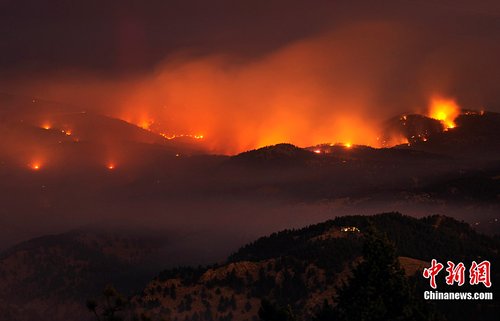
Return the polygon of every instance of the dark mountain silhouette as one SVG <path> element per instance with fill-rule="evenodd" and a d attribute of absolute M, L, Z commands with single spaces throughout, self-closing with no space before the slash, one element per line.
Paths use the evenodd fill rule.
<path fill-rule="evenodd" d="M 164 271 L 145 288 L 142 293 L 132 298 L 132 310 L 139 314 L 144 314 L 155 319 L 202 320 L 257 320 L 262 299 L 272 300 L 277 306 L 288 307 L 297 320 L 310 320 L 321 310 L 325 300 L 334 306 L 337 291 L 341 284 L 349 278 L 351 269 L 363 260 L 362 246 L 368 231 L 375 229 L 382 235 L 386 235 L 395 248 L 395 254 L 405 272 L 415 306 L 420 305 L 438 319 L 450 319 L 467 320 L 481 313 L 482 320 L 495 320 L 498 302 L 483 301 L 472 304 L 456 302 L 435 305 L 423 302 L 422 297 L 424 289 L 430 289 L 426 280 L 420 274 L 433 258 L 443 262 L 448 260 L 468 264 L 472 261 L 487 258 L 492 262 L 498 262 L 500 245 L 497 240 L 477 233 L 468 225 L 448 217 L 434 216 L 417 219 L 395 213 L 388 213 L 372 216 L 348 216 L 295 230 L 285 230 L 257 240 L 243 247 L 229 257 L 226 263 L 204 268 L 179 268 Z M 475 290 L 484 291 L 483 287 L 475 288 L 470 286 L 465 288 L 449 287 L 457 291 Z M 356 304 L 354 300 L 363 300 L 363 297 L 354 297 L 342 304 Z M 500 275 L 496 270 L 491 278 L 500 281 Z M 439 285 L 444 292 L 447 286 L 440 280 Z M 381 287 L 370 290 L 384 292 Z M 378 282 L 379 286 L 384 286 L 384 282 Z M 370 264 L 378 264 L 381 259 Z"/>
<path fill-rule="evenodd" d="M 486 112 L 464 111 L 455 121 L 457 126 L 448 130 L 429 135 L 427 141 L 419 140 L 407 146 L 402 145 L 401 148 L 404 148 L 442 154 L 460 158 L 497 160 L 500 155 L 500 118 L 500 113 Z"/>
<path fill-rule="evenodd" d="M 107 283 L 113 283 L 126 293 L 142 285 L 161 265 L 157 260 L 159 251 L 166 240 L 155 236 L 141 234 L 131 231 L 114 232 L 99 230 L 79 230 L 61 234 L 40 237 L 20 244 L 0 253 L 0 320 L 67 320 L 87 320 L 85 308 L 82 304 L 86 298 L 96 295 Z"/>
<path fill-rule="evenodd" d="M 414 143 L 427 140 L 429 137 L 443 132 L 444 128 L 440 121 L 418 114 L 404 114 L 402 115 L 396 116 L 388 120 L 384 125 L 382 137 L 382 141 L 384 145 L 388 144 L 393 136 L 400 136 L 406 138 L 409 143 Z"/>
<path fill-rule="evenodd" d="M 39 103 L 28 101 L 33 107 L 33 117 L 18 118 L 14 108 L 0 112 L 0 160 L 1 244 L 2 248 L 37 235 L 68 230 L 94 222 L 117 222 L 129 227 L 140 223 L 160 231 L 189 230 L 183 236 L 171 235 L 176 241 L 159 261 L 147 257 L 161 250 L 154 237 L 127 233 L 118 239 L 113 232 L 77 231 L 39 238 L 8 249 L 0 255 L 0 314 L 12 320 L 61 320 L 90 317 L 81 304 L 86 298 L 97 296 L 106 283 L 111 282 L 121 291 L 142 288 L 147 276 L 161 268 L 187 262 L 214 262 L 226 256 L 229 250 L 270 231 L 322 221 L 340 213 L 370 213 L 402 208 L 417 216 L 434 213 L 444 213 L 465 220 L 477 229 L 493 235 L 498 232 L 500 176 L 499 153 L 499 114 L 466 111 L 456 119 L 457 127 L 444 131 L 435 120 L 420 115 L 408 115 L 403 129 L 400 117 L 393 119 L 389 130 L 400 130 L 411 143 L 390 148 L 323 144 L 304 148 L 288 144 L 278 144 L 230 156 L 206 155 L 203 143 L 187 137 L 170 140 L 126 122 L 90 112 L 59 113 L 50 106 L 37 110 Z M 432 258 L 468 260 L 482 256 L 496 260 L 498 241 L 478 234 L 467 225 L 442 216 L 417 219 L 392 214 L 369 217 L 344 217 L 303 229 L 280 232 L 252 243 L 230 256 L 227 262 L 210 268 L 183 268 L 165 271 L 141 293 L 134 296 L 135 312 L 197 320 L 221 319 L 250 320 L 257 315 L 264 297 L 279 311 L 292 311 L 294 316 L 312 318 L 327 299 L 331 303 L 339 282 L 347 280 L 352 267 L 360 260 L 364 231 L 373 224 L 394 242 L 400 262 L 410 276 Z M 338 229 L 343 226 L 357 227 L 362 233 L 345 233 Z M 439 313 L 460 317 L 460 308 L 455 315 L 451 305 Z M 41 154 L 40 168 L 33 168 L 30 162 Z M 477 306 L 468 306 L 463 315 L 472 316 Z M 43 116 L 49 115 L 51 123 L 43 129 Z M 479 306 L 486 312 L 490 306 Z"/>
<path fill-rule="evenodd" d="M 280 166 L 303 165 L 305 162 L 313 160 L 315 156 L 314 153 L 291 144 L 276 144 L 278 145 L 269 146 L 241 153 L 231 158 L 235 164 L 236 163 L 259 166 L 259 165 L 270 166 Z"/>

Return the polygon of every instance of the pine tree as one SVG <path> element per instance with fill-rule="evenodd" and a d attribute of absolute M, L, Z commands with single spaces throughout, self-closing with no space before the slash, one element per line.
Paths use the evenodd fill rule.
<path fill-rule="evenodd" d="M 326 299 L 325 299 L 321 308 L 319 312 L 314 316 L 313 321 L 330 321 L 335 320 L 335 312 L 333 309 L 332 305 L 330 305 Z"/>
<path fill-rule="evenodd" d="M 372 231 L 366 235 L 363 253 L 363 260 L 353 271 L 352 277 L 338 291 L 338 295 L 336 299 L 337 304 L 334 310 L 335 320 L 383 321 L 398 320 L 430 320 L 434 317 L 418 303 L 419 299 L 415 297 L 396 256 L 394 247 L 386 237 Z M 318 321 L 325 319 L 317 318 Z"/>
<path fill-rule="evenodd" d="M 129 303 L 113 286 L 109 285 L 104 288 L 103 294 L 104 298 L 104 302 L 100 307 L 95 300 L 88 300 L 86 305 L 89 311 L 93 313 L 98 321 L 119 321 L 123 320 L 123 316 L 121 314 L 129 305 Z M 101 311 L 98 314 L 98 308 Z"/>
<path fill-rule="evenodd" d="M 247 300 L 245 304 L 245 311 L 247 312 L 251 310 L 252 306 L 249 300 Z"/>
<path fill-rule="evenodd" d="M 172 300 L 176 300 L 177 296 L 176 292 L 176 288 L 175 284 L 172 284 L 171 288 L 170 289 L 170 293 Z"/>
<path fill-rule="evenodd" d="M 260 320 L 265 321 L 295 321 L 296 319 L 290 306 L 286 308 L 279 307 L 268 300 L 264 299 L 261 302 L 261 306 L 258 312 Z"/>

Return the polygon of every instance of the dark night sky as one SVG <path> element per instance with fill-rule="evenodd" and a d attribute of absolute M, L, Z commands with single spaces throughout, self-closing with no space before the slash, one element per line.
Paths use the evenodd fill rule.
<path fill-rule="evenodd" d="M 462 107 L 500 111 L 500 0 L 342 0 L 338 1 L 316 0 L 151 0 L 147 1 L 59 0 L 0 0 L 0 114 L 8 123 L 11 110 L 20 119 L 32 118 L 35 127 L 53 122 L 56 115 L 73 114 L 59 107 L 89 111 L 83 118 L 95 111 L 146 128 L 153 123 L 154 131 L 170 134 L 204 135 L 203 143 L 216 153 L 230 155 L 255 148 L 285 142 L 304 147 L 322 143 L 349 143 L 375 146 L 383 122 L 402 113 L 412 112 L 426 114 L 434 95 L 446 98 Z M 33 167 L 28 168 L 27 164 L 45 162 L 48 169 L 55 168 L 58 160 L 52 153 L 52 147 L 39 151 L 39 135 L 27 142 L 22 129 L 19 135 L 0 135 L 0 150 L 9 156 L 21 154 L 15 162 L 31 181 Z M 43 204 L 41 212 L 34 211 L 28 202 L 10 205 L 11 183 L 6 179 L 3 196 L 12 216 L 7 219 L 22 227 L 27 220 L 34 222 L 33 232 L 23 233 L 23 237 L 39 234 L 40 213 L 58 211 Z M 99 205 L 91 192 L 87 200 L 78 196 L 90 209 L 82 207 L 80 221 L 75 220 L 72 211 L 66 211 L 64 199 L 59 214 L 46 220 L 46 230 L 55 230 L 51 224 L 71 225 L 91 222 L 94 203 Z M 122 154 L 122 146 L 106 143 L 103 148 L 102 165 Z M 87 130 L 108 133 L 106 125 L 97 128 L 89 115 Z M 0 248 L 3 239 L 20 239 L 13 229 L 0 235 Z M 147 153 L 134 153 L 129 161 L 149 159 Z M 158 216 L 169 210 L 175 212 L 168 204 L 158 208 Z M 9 105 L 11 96 L 22 97 L 21 102 Z M 138 210 L 126 208 L 125 212 L 134 218 Z M 102 216 L 118 214 L 111 209 L 108 214 L 105 206 Z M 59 204 L 59 194 L 54 193 L 54 204 Z M 197 207 L 186 211 L 198 212 Z M 41 103 L 49 101 L 63 104 Z M 231 208 L 227 212 L 240 212 Z"/>
<path fill-rule="evenodd" d="M 250 1 L 219 0 L 215 1 L 156 0 L 146 1 L 71 1 L 5 0 L 0 3 L 0 91 L 77 105 L 137 124 L 152 120 L 165 132 L 202 133 L 211 139 L 216 151 L 234 152 L 285 141 L 303 145 L 327 141 L 352 141 L 373 145 L 378 124 L 397 114 L 410 112 L 425 113 L 432 96 L 440 96 L 455 100 L 461 108 L 500 110 L 500 2 L 496 0 L 475 1 L 465 0 L 300 1 L 292 0 Z M 360 132 L 360 127 L 373 129 L 365 133 Z"/>
<path fill-rule="evenodd" d="M 421 1 L 328 1 L 324 0 L 310 1 L 281 0 L 261 1 L 234 1 L 230 0 L 202 1 L 153 0 L 147 1 L 75 1 L 1 0 L 0 5 L 0 68 L 5 72 L 38 71 L 74 68 L 99 72 L 134 72 L 148 70 L 170 54 L 187 50 L 194 54 L 219 53 L 234 53 L 244 57 L 254 57 L 266 53 L 295 40 L 305 38 L 353 21 L 370 20 L 391 20 L 402 21 L 426 32 L 432 30 L 431 34 L 437 39 L 487 37 L 494 43 L 500 41 L 500 3 L 494 0 L 478 1 L 425 0 Z"/>
<path fill-rule="evenodd" d="M 69 67 L 87 68 L 100 71 L 149 68 L 167 55 L 179 50 L 191 50 L 202 53 L 217 51 L 235 51 L 249 55 L 254 55 L 279 46 L 289 41 L 318 31 L 327 23 L 335 6 L 325 2 L 310 6 L 304 2 L 295 4 L 282 1 L 259 2 L 247 1 L 233 5 L 234 1 L 147 1 L 147 5 L 140 1 L 69 1 L 6 1 L 1 6 L 0 29 L 2 33 L 1 49 L 2 53 L 1 67 L 10 69 L 27 68 L 39 69 Z"/>

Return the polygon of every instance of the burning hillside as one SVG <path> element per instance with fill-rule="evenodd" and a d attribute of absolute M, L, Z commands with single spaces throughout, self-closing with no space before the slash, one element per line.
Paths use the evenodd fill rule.
<path fill-rule="evenodd" d="M 378 148 L 391 147 L 403 144 L 410 144 L 418 142 L 425 142 L 432 136 L 457 127 L 456 118 L 463 114 L 475 114 L 482 115 L 485 111 L 462 111 L 455 99 L 435 95 L 430 98 L 427 107 L 420 110 L 426 109 L 426 113 L 409 113 L 394 117 L 382 124 L 360 119 L 358 115 L 339 115 L 333 118 L 329 129 L 325 131 L 320 128 L 313 128 L 306 130 L 306 135 L 297 136 L 292 133 L 296 124 L 304 121 L 286 114 L 279 123 L 274 123 L 260 132 L 253 131 L 247 134 L 256 136 L 248 137 L 247 149 L 236 151 L 241 152 L 252 149 L 289 142 L 299 146 L 312 146 L 319 143 L 331 146 L 342 146 L 349 149 L 354 145 L 363 145 Z M 211 146 L 211 151 L 216 152 L 221 150 L 212 136 L 200 134 L 168 134 L 164 124 L 151 118 L 145 117 L 140 118 L 127 116 L 124 120 L 146 130 L 161 136 L 166 139 L 191 139 L 203 141 L 207 146 Z M 275 134 L 276 126 L 282 127 L 284 131 L 291 133 L 285 135 Z M 311 150 L 318 154 L 325 152 L 328 148 Z M 225 141 L 229 144 L 234 137 L 229 135 Z M 254 143 L 250 144 L 251 139 Z"/>
<path fill-rule="evenodd" d="M 145 165 L 153 158 L 158 158 L 159 154 L 167 156 L 200 154 L 206 152 L 205 147 L 201 144 L 202 136 L 180 135 L 162 135 L 115 118 L 65 105 L 36 99 L 30 100 L 17 97 L 9 100 L 4 99 L 0 101 L 4 107 L 0 116 L 0 157 L 2 164 L 6 164 L 35 171 L 43 171 L 48 169 L 79 168 L 83 169 L 92 167 L 114 169 L 120 164 L 138 164 Z M 20 114 L 16 111 L 27 106 L 33 111 L 26 114 Z"/>
<path fill-rule="evenodd" d="M 224 143 L 203 130 L 193 131 L 175 131 L 175 126 L 168 127 L 167 122 L 150 117 L 125 117 L 119 119 L 83 109 L 37 99 L 13 99 L 2 101 L 6 107 L 1 118 L 1 144 L 5 159 L 20 166 L 36 171 L 47 168 L 70 164 L 103 167 L 112 170 L 126 163 L 147 164 L 152 155 L 161 150 L 166 155 L 179 157 L 188 155 L 216 153 L 224 149 L 223 144 L 232 145 L 234 137 L 228 132 Z M 305 131 L 302 136 L 288 135 L 274 135 L 276 126 L 280 126 L 291 134 L 297 121 L 284 115 L 282 121 L 258 132 L 248 132 L 245 145 L 253 149 L 288 142 L 300 147 L 318 146 L 309 150 L 317 154 L 330 153 L 335 150 L 347 150 L 360 145 L 378 148 L 417 144 L 421 150 L 429 149 L 419 145 L 433 140 L 427 145 L 431 146 L 442 133 L 449 133 L 451 138 L 460 126 L 467 126 L 470 117 L 485 117 L 485 111 L 461 111 L 454 99 L 432 97 L 427 108 L 427 116 L 415 113 L 404 114 L 391 118 L 382 125 L 358 120 L 357 116 L 343 117 L 333 120 L 327 134 L 321 129 Z M 17 114 L 16 110 L 28 104 L 32 111 L 28 114 Z M 344 126 L 336 126 L 341 121 Z M 446 144 L 444 139 L 440 146 Z M 155 151 L 141 152 L 150 149 Z M 194 124 L 200 120 L 193 120 Z"/>
<path fill-rule="evenodd" d="M 281 143 L 290 143 L 304 147 L 323 143 L 361 145 L 384 147 L 411 142 L 413 134 L 383 137 L 381 122 L 395 115 L 420 114 L 439 121 L 447 130 L 456 127 L 454 120 L 459 114 L 461 105 L 480 109 L 486 102 L 494 109 L 496 101 L 488 96 L 492 90 L 487 86 L 480 90 L 478 85 L 471 87 L 469 79 L 479 79 L 463 68 L 468 61 L 446 46 L 447 55 L 433 57 L 434 50 L 425 37 L 414 37 L 414 30 L 398 23 L 370 21 L 357 24 L 347 25 L 306 38 L 290 42 L 264 54 L 251 58 L 219 52 L 205 54 L 183 53 L 167 56 L 148 71 L 119 77 L 105 76 L 82 72 L 48 74 L 16 79 L 3 87 L 8 91 L 83 106 L 86 111 L 122 120 L 168 139 L 200 140 L 210 153 L 232 155 L 248 150 Z M 416 59 L 416 48 L 422 48 L 430 59 Z M 21 106 L 25 116 L 39 107 L 29 107 Z M 455 82 L 449 79 L 450 70 L 460 75 Z M 50 127 L 50 119 L 41 119 L 39 125 Z M 411 65 L 400 65 L 411 61 Z"/>
<path fill-rule="evenodd" d="M 447 99 L 439 97 L 432 97 L 431 101 L 429 113 L 429 117 L 440 121 L 446 131 L 447 130 L 456 127 L 455 119 L 461 112 L 459 107 L 455 101 L 451 99 Z"/>

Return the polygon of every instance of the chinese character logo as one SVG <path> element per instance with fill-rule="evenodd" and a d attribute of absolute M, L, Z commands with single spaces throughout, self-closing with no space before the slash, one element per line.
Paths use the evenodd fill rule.
<path fill-rule="evenodd" d="M 469 270 L 469 281 L 470 285 L 477 285 L 481 283 L 488 288 L 491 287 L 490 273 L 491 265 L 489 261 L 484 261 L 480 263 L 473 261 Z M 448 260 L 447 262 L 448 267 L 445 269 L 447 273 L 445 280 L 447 285 L 454 285 L 455 283 L 459 286 L 462 286 L 465 282 L 465 273 L 466 267 L 461 261 L 457 264 Z M 429 279 L 430 286 L 434 289 L 437 289 L 436 278 L 440 271 L 445 267 L 435 259 L 431 259 L 431 267 L 423 269 L 423 277 Z"/>
<path fill-rule="evenodd" d="M 487 288 L 491 287 L 490 274 L 490 265 L 491 265 L 489 261 L 484 261 L 478 264 L 474 261 L 473 260 L 470 270 L 470 283 L 471 285 L 475 285 L 481 283 L 483 283 Z"/>
<path fill-rule="evenodd" d="M 449 273 L 446 277 L 446 284 L 451 285 L 453 285 L 456 281 L 460 287 L 464 284 L 465 267 L 463 263 L 461 262 L 456 265 L 453 262 L 449 261 L 447 262 L 448 266 L 449 267 L 445 270 Z"/>
<path fill-rule="evenodd" d="M 435 289 L 437 288 L 436 281 L 436 277 L 438 273 L 442 270 L 443 266 L 443 264 L 439 263 L 438 264 L 436 259 L 432 259 L 431 263 L 431 267 L 427 268 L 423 270 L 423 276 L 426 278 L 430 278 L 430 286 Z"/>

